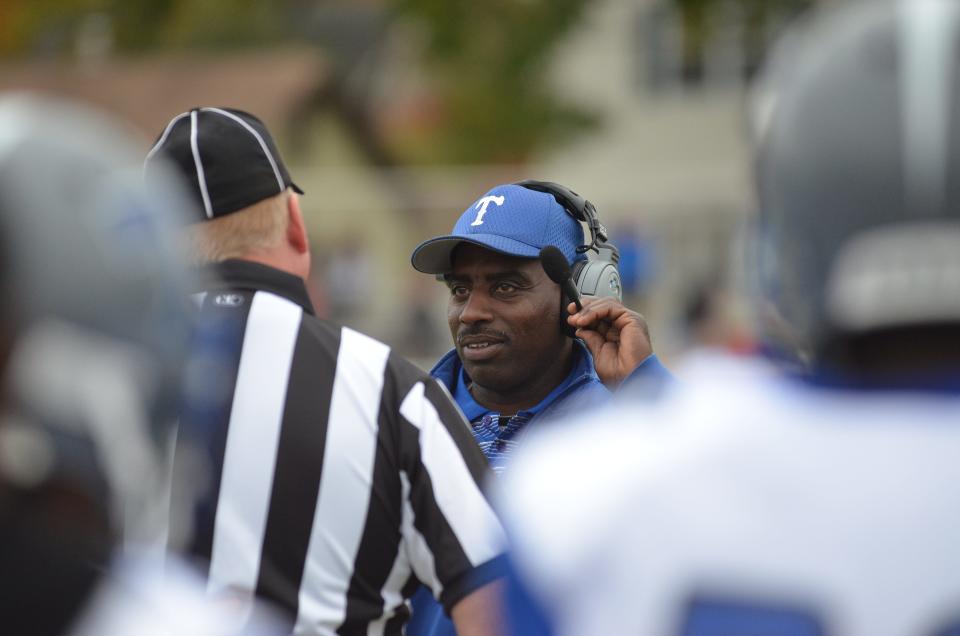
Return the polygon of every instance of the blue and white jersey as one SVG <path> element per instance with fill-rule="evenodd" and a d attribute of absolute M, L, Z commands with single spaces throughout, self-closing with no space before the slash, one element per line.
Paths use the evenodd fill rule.
<path fill-rule="evenodd" d="M 847 391 L 813 386 L 778 376 L 754 364 L 719 358 L 701 362 L 654 403 L 623 405 L 556 426 L 529 440 L 497 485 L 500 509 L 514 544 L 513 566 L 519 587 L 510 595 L 511 619 L 528 634 L 540 631 L 562 635 L 604 634 L 658 636 L 941 636 L 960 634 L 960 396 L 930 393 Z"/>

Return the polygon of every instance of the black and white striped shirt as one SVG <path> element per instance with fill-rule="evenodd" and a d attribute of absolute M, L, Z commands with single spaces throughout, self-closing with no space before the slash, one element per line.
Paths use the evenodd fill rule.
<path fill-rule="evenodd" d="M 422 581 L 449 609 L 467 594 L 496 577 L 503 545 L 501 527 L 480 488 L 487 465 L 463 418 L 444 388 L 381 343 L 348 328 L 335 326 L 315 317 L 301 279 L 262 265 L 234 260 L 217 266 L 220 282 L 197 296 L 205 329 L 229 351 L 218 372 L 206 370 L 205 393 L 227 397 L 185 411 L 180 434 L 202 441 L 213 469 L 211 493 L 196 506 L 190 551 L 209 563 L 208 591 L 254 593 L 289 610 L 296 634 L 399 634 L 408 616 L 406 599 Z M 179 450 L 174 479 L 189 472 L 178 470 Z"/>

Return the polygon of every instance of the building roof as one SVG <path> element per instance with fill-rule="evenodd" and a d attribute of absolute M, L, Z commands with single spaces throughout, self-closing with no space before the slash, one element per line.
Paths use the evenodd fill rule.
<path fill-rule="evenodd" d="M 155 137 L 170 118 L 194 106 L 207 105 L 230 106 L 255 113 L 270 127 L 279 131 L 329 79 L 329 67 L 318 50 L 306 48 L 262 50 L 225 54 L 165 54 L 127 58 L 110 58 L 87 62 L 45 61 L 6 62 L 0 65 L 0 91 L 29 90 L 77 99 L 97 106 L 129 122 L 149 140 Z"/>

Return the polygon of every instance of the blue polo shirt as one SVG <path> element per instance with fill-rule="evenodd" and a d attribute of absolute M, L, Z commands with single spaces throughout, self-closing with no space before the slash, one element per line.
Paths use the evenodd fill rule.
<path fill-rule="evenodd" d="M 583 343 L 578 340 L 574 344 L 574 362 L 570 373 L 546 397 L 533 407 L 511 414 L 503 414 L 487 409 L 476 402 L 469 390 L 470 380 L 454 350 L 441 360 L 431 373 L 445 383 L 459 406 L 471 424 L 473 434 L 495 473 L 501 472 L 513 450 L 521 433 L 531 421 L 548 412 L 554 417 L 558 415 L 566 401 L 576 398 L 576 404 L 580 407 L 604 403 L 610 398 L 610 392 L 601 382 L 595 370 L 592 357 Z"/>

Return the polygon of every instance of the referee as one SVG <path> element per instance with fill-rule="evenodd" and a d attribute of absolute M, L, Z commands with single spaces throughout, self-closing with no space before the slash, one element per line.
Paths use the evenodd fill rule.
<path fill-rule="evenodd" d="M 207 564 L 208 591 L 248 602 L 253 594 L 288 609 L 295 634 L 401 634 L 409 613 L 406 600 L 421 582 L 430 588 L 452 617 L 460 634 L 495 634 L 498 618 L 493 581 L 497 579 L 503 544 L 501 527 L 480 489 L 487 465 L 455 404 L 436 382 L 374 339 L 315 317 L 303 282 L 310 268 L 309 243 L 297 195 L 303 193 L 292 181 L 264 124 L 249 113 L 223 108 L 196 108 L 171 120 L 147 156 L 144 173 L 149 180 L 169 161 L 187 175 L 201 217 L 186 229 L 192 257 L 203 267 L 208 281 L 195 297 L 207 337 L 220 340 L 222 355 L 202 361 L 187 379 L 193 393 L 182 415 L 180 434 L 200 439 L 207 451 L 212 484 L 191 520 L 190 552 Z M 179 452 L 174 461 L 174 482 L 192 479 L 188 458 Z"/>

